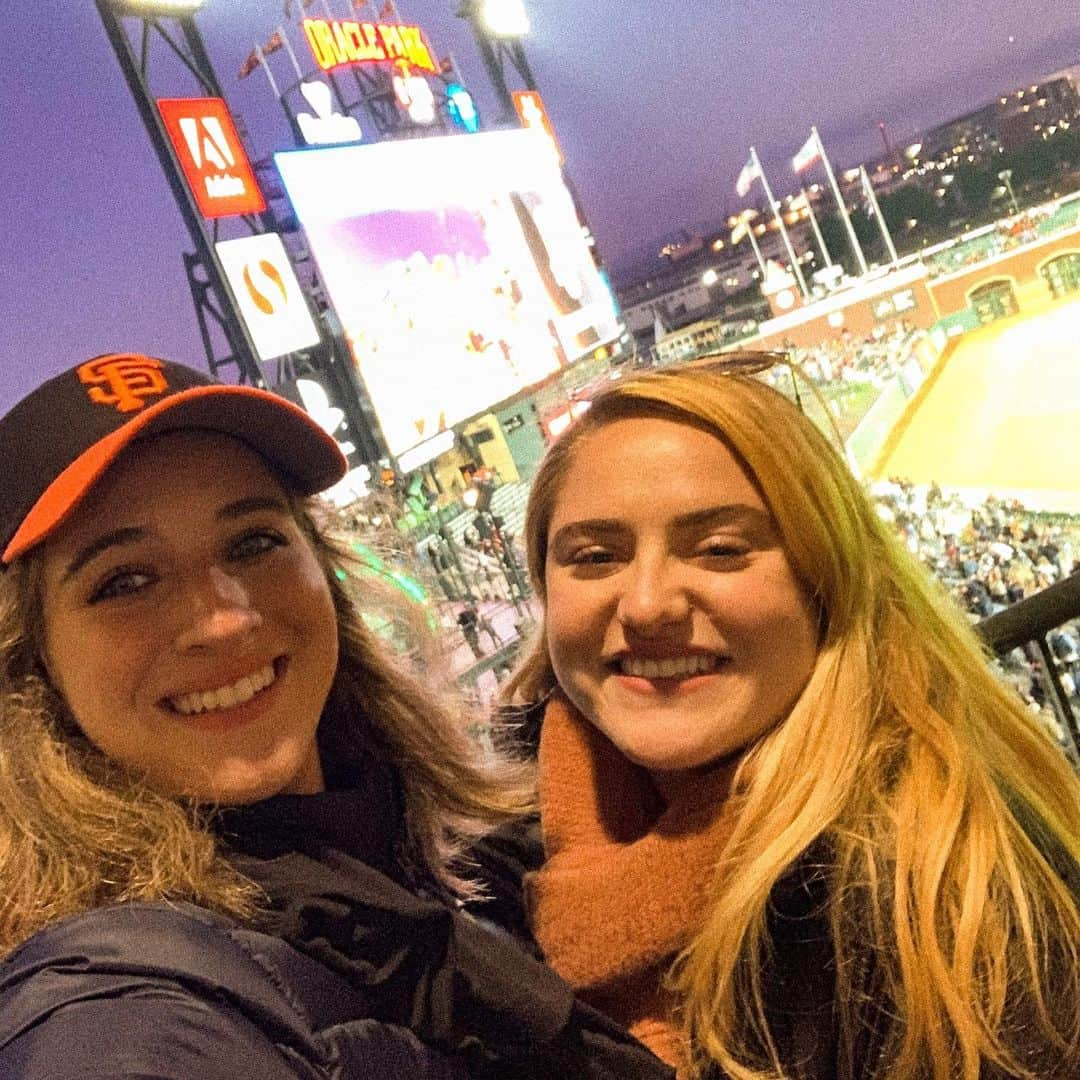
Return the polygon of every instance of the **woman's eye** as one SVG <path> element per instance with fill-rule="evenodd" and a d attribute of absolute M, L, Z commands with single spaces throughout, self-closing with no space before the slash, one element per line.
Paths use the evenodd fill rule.
<path fill-rule="evenodd" d="M 257 556 L 287 543 L 285 537 L 273 530 L 260 529 L 248 532 L 237 538 L 231 545 L 229 551 L 230 557 L 236 559 L 245 559 Z"/>
<path fill-rule="evenodd" d="M 88 601 L 92 604 L 104 600 L 134 595 L 156 582 L 155 575 L 145 571 L 129 568 L 118 568 L 109 573 L 93 590 Z"/>
<path fill-rule="evenodd" d="M 741 558 L 749 552 L 746 544 L 736 541 L 716 539 L 706 542 L 698 549 L 701 555 L 712 558 Z"/>
<path fill-rule="evenodd" d="M 614 556 L 612 552 L 606 549 L 592 548 L 588 548 L 574 553 L 570 561 L 574 564 L 579 565 L 601 565 L 614 561 Z"/>

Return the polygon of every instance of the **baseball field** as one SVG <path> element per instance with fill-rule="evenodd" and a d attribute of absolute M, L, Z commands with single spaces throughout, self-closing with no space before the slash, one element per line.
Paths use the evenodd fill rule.
<path fill-rule="evenodd" d="M 977 500 L 990 493 L 1021 500 L 1029 509 L 1080 513 L 1080 298 L 1046 302 L 1045 306 L 973 331 L 961 338 L 917 406 L 905 416 L 891 452 L 876 471 L 878 477 L 903 477 L 919 483 L 935 482 Z"/>

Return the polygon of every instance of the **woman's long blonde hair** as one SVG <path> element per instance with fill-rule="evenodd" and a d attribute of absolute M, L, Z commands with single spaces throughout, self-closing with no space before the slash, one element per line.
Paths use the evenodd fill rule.
<path fill-rule="evenodd" d="M 1050 1063 L 1072 1062 L 1080 1076 L 1080 913 L 1075 900 L 1029 833 L 1040 832 L 1065 857 L 1080 861 L 1080 781 L 1013 693 L 998 683 L 966 618 L 900 544 L 828 441 L 785 397 L 753 378 L 685 369 L 627 378 L 595 400 L 589 412 L 550 450 L 533 483 L 525 530 L 533 584 L 542 599 L 548 527 L 568 467 L 593 430 L 623 417 L 664 417 L 706 428 L 729 446 L 754 478 L 778 525 L 788 558 L 821 612 L 822 640 L 814 671 L 791 715 L 747 752 L 736 779 L 737 825 L 721 857 L 710 904 L 670 976 L 701 1076 L 717 1065 L 737 1080 L 786 1076 L 766 1018 L 763 988 L 769 964 L 768 901 L 776 882 L 815 844 L 829 852 L 827 915 L 836 962 L 835 1016 L 839 1038 L 839 1075 L 850 1078 L 977 1080 L 982 1063 L 992 1063 L 1012 1076 L 1045 1076 Z M 542 627 L 506 692 L 518 700 L 538 700 L 556 687 Z M 857 1042 L 886 1016 L 888 1034 L 868 1073 L 851 1074 Z M 867 957 L 875 967 L 877 1001 L 860 999 Z M 1010 806 L 1027 806 L 1036 825 L 1023 828 Z"/>
<path fill-rule="evenodd" d="M 262 897 L 259 888 L 234 870 L 207 825 L 207 810 L 153 791 L 96 750 L 81 733 L 48 676 L 42 657 L 41 559 L 31 551 L 0 576 L 0 956 L 55 920 L 106 904 L 135 900 L 184 900 L 243 919 L 254 916 Z M 351 745 L 376 748 L 396 768 L 402 787 L 410 859 L 417 869 L 455 891 L 468 895 L 471 886 L 457 857 L 472 838 L 533 805 L 532 772 L 515 762 L 482 755 L 458 716 L 365 626 L 353 590 L 370 591 L 371 581 L 356 581 L 360 569 L 345 545 L 329 540 L 316 503 L 295 499 L 294 512 L 322 565 L 338 615 L 339 665 L 320 725 L 320 738 L 347 755 Z"/>

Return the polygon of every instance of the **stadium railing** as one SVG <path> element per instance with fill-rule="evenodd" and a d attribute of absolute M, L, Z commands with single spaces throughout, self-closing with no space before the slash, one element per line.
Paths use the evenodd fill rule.
<path fill-rule="evenodd" d="M 1070 754 L 1074 761 L 1080 762 L 1080 718 L 1074 705 L 1065 691 L 1058 673 L 1058 665 L 1048 642 L 1048 636 L 1055 629 L 1080 617 L 1080 570 L 1066 578 L 984 619 L 975 627 L 996 656 L 1003 657 L 1013 650 L 1028 643 L 1034 644 L 1041 658 L 1040 676 L 1047 692 L 1049 702 L 1071 745 Z"/>

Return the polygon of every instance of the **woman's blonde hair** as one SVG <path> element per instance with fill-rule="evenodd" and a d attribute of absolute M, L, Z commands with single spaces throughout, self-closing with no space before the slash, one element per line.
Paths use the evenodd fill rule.
<path fill-rule="evenodd" d="M 841 1076 L 850 1077 L 857 1043 L 875 1026 L 889 1032 L 862 1078 L 977 1080 L 982 1063 L 992 1063 L 1011 1076 L 1045 1076 L 1049 1063 L 1080 1063 L 1080 911 L 1032 832 L 1067 859 L 1080 860 L 1080 781 L 1012 692 L 999 684 L 967 619 L 902 546 L 830 443 L 786 398 L 754 378 L 685 368 L 626 378 L 595 400 L 589 412 L 550 450 L 533 483 L 525 528 L 530 570 L 537 593 L 543 599 L 548 527 L 568 469 L 597 428 L 625 417 L 661 417 L 701 427 L 725 442 L 753 477 L 778 525 L 790 564 L 820 609 L 822 641 L 812 677 L 788 718 L 747 751 L 736 778 L 737 823 L 719 862 L 711 902 L 669 976 L 701 1076 L 717 1065 L 737 1080 L 784 1077 L 784 1066 L 767 1020 L 764 988 L 769 966 L 768 904 L 774 885 L 811 848 L 827 851 L 828 919 L 836 964 L 835 1008 Z M 505 691 L 518 700 L 539 700 L 556 686 L 543 628 Z M 868 1001 L 862 979 L 868 957 L 874 969 L 876 999 Z M 1012 808 L 1032 818 L 1025 829 Z"/>
<path fill-rule="evenodd" d="M 53 921 L 102 905 L 133 900 L 185 900 L 244 920 L 255 915 L 262 897 L 258 887 L 233 869 L 208 825 L 208 809 L 155 792 L 104 756 L 84 737 L 51 682 L 44 664 L 40 556 L 30 551 L 0 578 L 0 956 Z M 374 747 L 395 769 L 402 789 L 408 849 L 404 855 L 418 873 L 466 896 L 472 888 L 458 856 L 471 839 L 533 805 L 532 772 L 515 762 L 482 754 L 458 716 L 367 628 L 353 592 L 375 589 L 345 544 L 329 539 L 316 501 L 293 499 L 294 513 L 323 567 L 337 613 L 340 661 L 320 725 L 320 743 L 343 755 Z"/>

